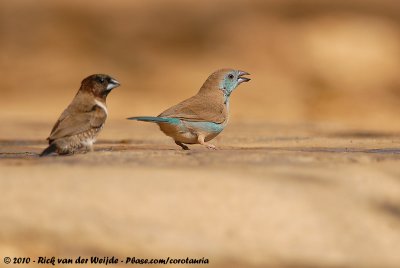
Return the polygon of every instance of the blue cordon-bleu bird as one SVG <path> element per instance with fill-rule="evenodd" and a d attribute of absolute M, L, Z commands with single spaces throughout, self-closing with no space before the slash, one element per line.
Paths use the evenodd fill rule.
<path fill-rule="evenodd" d="M 185 144 L 200 144 L 205 146 L 210 149 L 217 149 L 213 144 L 205 143 L 216 137 L 224 128 L 227 125 L 229 117 L 229 100 L 231 94 L 238 85 L 244 82 L 248 82 L 250 79 L 242 76 L 250 74 L 243 71 L 231 69 L 221 69 L 211 74 L 204 83 L 196 95 L 166 110 L 156 117 L 145 116 L 133 117 L 127 119 L 134 120 L 157 123 L 163 132 L 174 139 L 175 143 L 185 150 L 190 150 Z"/>

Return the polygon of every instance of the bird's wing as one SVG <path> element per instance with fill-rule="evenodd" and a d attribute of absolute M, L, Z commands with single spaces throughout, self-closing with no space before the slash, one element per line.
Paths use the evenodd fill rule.
<path fill-rule="evenodd" d="M 227 116 L 227 110 L 223 100 L 219 95 L 215 96 L 209 95 L 200 95 L 198 94 L 166 110 L 158 116 L 161 117 L 172 117 L 186 120 L 195 121 L 202 121 L 207 122 L 222 123 L 226 120 Z"/>
<path fill-rule="evenodd" d="M 106 111 L 101 107 L 97 105 L 93 105 L 91 110 L 86 111 L 82 111 L 74 113 L 70 113 L 64 112 L 54 126 L 50 135 L 48 139 L 50 142 L 57 139 L 74 135 L 84 132 L 92 128 L 101 127 L 104 123 L 107 117 Z"/>

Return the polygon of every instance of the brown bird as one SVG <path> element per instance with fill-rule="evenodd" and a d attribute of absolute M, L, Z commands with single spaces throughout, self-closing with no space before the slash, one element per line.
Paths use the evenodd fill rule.
<path fill-rule="evenodd" d="M 102 130 L 108 114 L 106 103 L 106 99 L 111 90 L 121 85 L 118 81 L 107 75 L 101 74 L 95 74 L 86 78 L 82 81 L 81 86 L 71 103 L 63 112 L 55 124 L 48 139 L 49 145 L 39 156 L 46 156 L 50 154 L 55 153 L 62 155 L 68 154 L 72 154 L 78 151 L 92 151 L 94 143 L 98 134 Z"/>
<path fill-rule="evenodd" d="M 250 81 L 250 78 L 244 77 L 250 73 L 234 69 L 222 69 L 216 71 L 209 76 L 196 95 L 179 103 L 163 112 L 158 117 L 146 116 L 132 117 L 127 119 L 157 123 L 163 132 L 174 139 L 175 143 L 185 150 L 190 148 L 184 144 L 200 144 L 205 146 L 210 149 L 216 149 L 215 145 L 207 143 L 218 135 L 224 129 L 228 122 L 229 116 L 229 101 L 231 93 L 242 83 Z"/>

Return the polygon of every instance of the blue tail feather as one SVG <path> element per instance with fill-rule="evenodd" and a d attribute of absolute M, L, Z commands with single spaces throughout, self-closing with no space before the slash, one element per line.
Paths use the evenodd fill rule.
<path fill-rule="evenodd" d="M 147 122 L 162 123 L 179 124 L 180 120 L 181 119 L 176 118 L 158 117 L 144 116 L 140 116 L 138 117 L 131 117 L 126 119 L 130 120 L 134 120 Z"/>

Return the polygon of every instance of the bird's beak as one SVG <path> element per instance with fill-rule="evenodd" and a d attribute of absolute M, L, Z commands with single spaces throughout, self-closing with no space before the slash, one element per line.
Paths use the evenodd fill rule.
<path fill-rule="evenodd" d="M 238 82 L 238 84 L 242 84 L 241 83 L 250 81 L 252 79 L 245 77 L 241 77 L 245 75 L 250 75 L 250 74 L 244 71 L 239 71 Z"/>
<path fill-rule="evenodd" d="M 110 80 L 107 86 L 107 90 L 109 91 L 119 86 L 120 86 L 120 84 L 117 80 L 113 79 L 110 79 Z"/>

